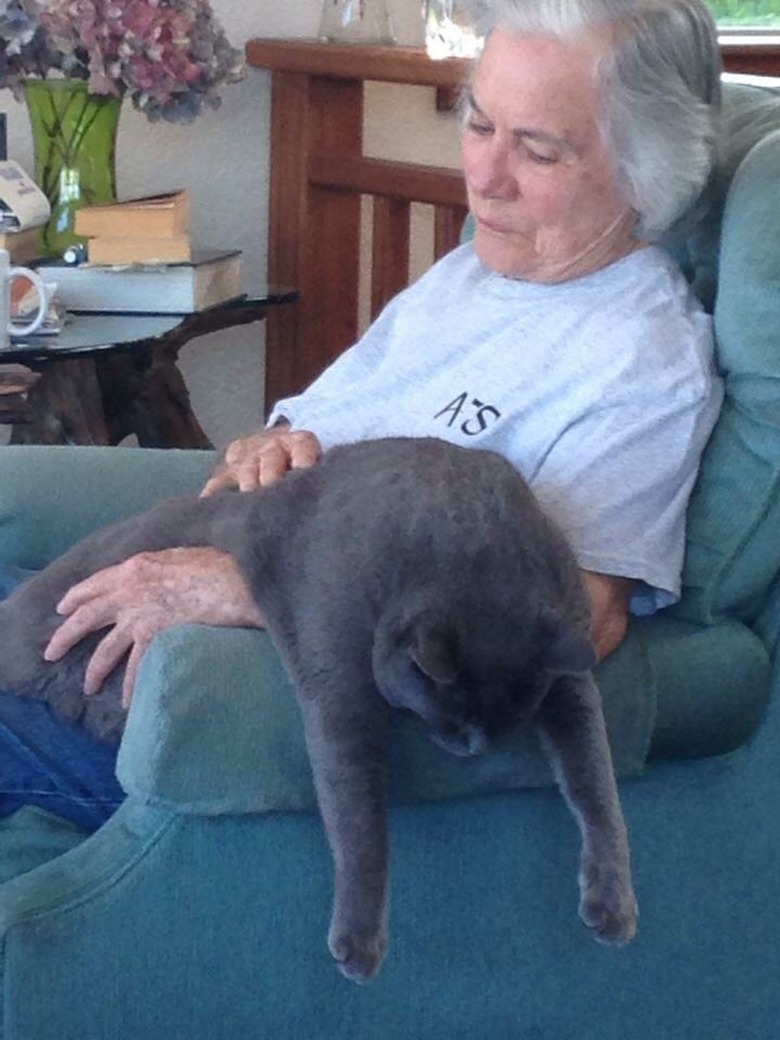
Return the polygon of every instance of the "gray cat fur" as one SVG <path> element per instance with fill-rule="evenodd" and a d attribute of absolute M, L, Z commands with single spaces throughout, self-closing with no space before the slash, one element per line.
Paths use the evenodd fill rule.
<path fill-rule="evenodd" d="M 99 635 L 86 639 L 57 664 L 43 662 L 42 651 L 60 620 L 54 606 L 72 584 L 141 550 L 208 545 L 232 552 L 267 620 L 269 633 L 287 668 L 299 702 L 320 809 L 335 863 L 335 893 L 328 945 L 343 974 L 356 981 L 370 980 L 382 965 L 387 939 L 387 849 L 385 763 L 389 711 L 411 710 L 426 722 L 433 740 L 456 755 L 484 752 L 493 739 L 523 723 L 535 727 L 582 833 L 580 915 L 598 940 L 622 944 L 633 938 L 637 918 L 626 833 L 616 789 L 599 696 L 590 671 L 595 659 L 590 642 L 587 600 L 571 549 L 543 515 L 522 478 L 500 455 L 430 439 L 391 438 L 334 448 L 312 469 L 294 471 L 272 487 L 247 494 L 223 492 L 209 499 L 179 498 L 87 537 L 0 603 L 0 689 L 46 700 L 55 710 L 105 739 L 118 739 L 123 728 L 120 668 L 96 696 L 80 693 L 86 663 Z"/>

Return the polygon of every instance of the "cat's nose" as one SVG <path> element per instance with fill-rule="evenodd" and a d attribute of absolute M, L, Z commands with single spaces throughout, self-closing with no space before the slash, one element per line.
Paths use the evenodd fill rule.
<path fill-rule="evenodd" d="M 480 754 L 487 750 L 489 742 L 484 730 L 480 727 L 473 724 L 464 724 L 459 726 L 450 725 L 431 733 L 431 738 L 441 747 L 452 754 L 464 757 Z"/>
<path fill-rule="evenodd" d="M 476 755 L 484 753 L 487 749 L 489 742 L 484 730 L 477 726 L 472 726 L 467 726 L 463 734 L 467 747 L 467 754 L 472 755 Z"/>

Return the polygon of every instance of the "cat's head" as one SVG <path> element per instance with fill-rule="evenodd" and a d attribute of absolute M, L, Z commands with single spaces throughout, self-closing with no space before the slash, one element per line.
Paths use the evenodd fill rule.
<path fill-rule="evenodd" d="M 384 618 L 376 630 L 373 655 L 374 678 L 381 694 L 391 706 L 412 712 L 426 723 L 431 739 L 450 753 L 463 756 L 483 753 L 494 741 L 519 725 L 529 722 L 555 677 L 590 670 L 597 660 L 591 643 L 550 608 L 543 608 L 519 626 L 516 619 L 484 611 L 466 621 L 457 612 L 423 609 L 401 618 Z"/>

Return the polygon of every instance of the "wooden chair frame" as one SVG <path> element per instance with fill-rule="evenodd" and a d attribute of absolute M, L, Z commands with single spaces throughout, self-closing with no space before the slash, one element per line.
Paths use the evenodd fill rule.
<path fill-rule="evenodd" d="M 433 62 L 418 49 L 324 45 L 308 41 L 253 40 L 246 46 L 249 63 L 272 71 L 271 166 L 268 278 L 271 282 L 296 286 L 302 292 L 299 304 L 269 316 L 266 346 L 266 404 L 304 388 L 325 366 L 358 338 L 361 231 L 361 197 L 370 196 L 373 201 L 370 299 L 372 317 L 409 281 L 411 204 L 424 203 L 434 208 L 434 259 L 456 245 L 467 206 L 462 176 L 457 169 L 368 158 L 363 155 L 364 82 L 369 81 L 422 84 L 438 88 L 440 106 L 447 107 L 466 72 L 466 61 Z"/>

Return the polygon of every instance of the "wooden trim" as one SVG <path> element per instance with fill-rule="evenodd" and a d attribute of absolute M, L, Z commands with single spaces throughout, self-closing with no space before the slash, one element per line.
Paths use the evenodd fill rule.
<path fill-rule="evenodd" d="M 299 72 L 305 75 L 412 84 L 435 87 L 454 88 L 462 82 L 471 64 L 465 59 L 430 60 L 423 48 L 392 46 L 365 46 L 349 44 L 323 43 L 313 40 L 254 39 L 246 44 L 247 62 L 251 65 L 273 71 Z"/>
<path fill-rule="evenodd" d="M 375 318 L 389 300 L 408 285 L 409 279 L 411 206 L 409 200 L 394 198 L 376 197 L 373 202 L 372 264 L 371 299 L 371 318 Z"/>
<path fill-rule="evenodd" d="M 450 207 L 437 207 L 435 211 L 434 224 L 434 260 L 439 259 L 458 245 L 460 241 L 460 236 L 467 212 L 466 204 L 458 206 Z"/>
<path fill-rule="evenodd" d="M 352 161 L 362 154 L 362 83 L 324 80 L 297 73 L 276 72 L 272 81 L 270 221 L 268 270 L 269 281 L 299 287 L 302 295 L 296 308 L 272 308 L 266 338 L 266 405 L 302 389 L 357 336 L 360 229 L 360 197 L 323 190 L 309 182 L 309 157 L 336 142 L 341 156 Z"/>
<path fill-rule="evenodd" d="M 268 278 L 270 282 L 301 287 L 302 252 L 306 234 L 308 200 L 305 162 L 308 148 L 308 112 L 309 82 L 306 76 L 293 73 L 277 73 L 272 81 L 271 131 L 272 153 L 269 206 L 272 217 L 269 228 L 268 257 Z M 276 397 L 281 396 L 280 387 L 291 393 L 298 382 L 294 352 L 285 348 L 287 344 L 297 343 L 301 339 L 303 301 L 293 307 L 275 308 L 267 323 L 265 361 L 265 387 Z"/>
<path fill-rule="evenodd" d="M 446 59 L 438 62 L 430 59 L 422 48 L 325 44 L 313 40 L 269 39 L 251 39 L 246 46 L 246 55 L 249 65 L 274 71 L 297 72 L 301 74 L 384 82 L 404 83 L 434 87 L 445 92 L 456 92 L 466 77 L 471 64 L 467 59 Z M 748 33 L 724 33 L 719 37 L 726 71 L 780 76 L 780 32 L 764 34 Z"/>
<path fill-rule="evenodd" d="M 780 32 L 773 35 L 739 34 L 719 37 L 724 68 L 727 72 L 776 77 L 780 77 Z"/>
<path fill-rule="evenodd" d="M 318 186 L 376 196 L 394 198 L 434 205 L 454 206 L 466 204 L 466 193 L 462 173 L 456 169 L 375 159 L 347 157 L 340 155 L 312 155 L 309 162 L 309 182 Z"/>
<path fill-rule="evenodd" d="M 308 296 L 304 306 L 308 357 L 314 362 L 316 374 L 356 340 L 358 332 L 359 259 L 361 235 L 361 205 L 359 196 L 322 190 L 309 180 L 309 209 L 306 239 L 307 269 L 302 275 L 308 288 Z M 363 91 L 361 83 L 344 80 L 330 80 L 313 77 L 310 81 L 310 102 L 312 114 L 311 153 L 322 154 L 335 147 L 346 162 L 358 162 L 362 153 L 363 113 Z M 302 372 L 305 386 L 313 377 L 308 369 Z"/>

